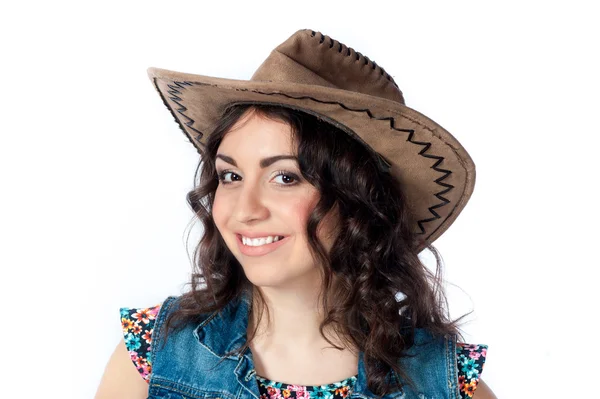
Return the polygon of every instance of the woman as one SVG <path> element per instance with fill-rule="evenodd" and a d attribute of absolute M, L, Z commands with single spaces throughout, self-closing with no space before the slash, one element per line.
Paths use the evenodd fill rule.
<path fill-rule="evenodd" d="M 494 398 L 480 376 L 488 347 L 460 343 L 456 322 L 448 319 L 439 277 L 428 272 L 417 255 L 439 237 L 456 218 L 470 197 L 474 183 L 474 165 L 465 150 L 448 132 L 423 115 L 404 106 L 402 94 L 389 74 L 365 56 L 318 32 L 300 30 L 274 50 L 249 81 L 236 81 L 151 69 L 150 76 L 164 102 L 202 157 L 198 184 L 187 199 L 205 229 L 196 251 L 190 292 L 147 309 L 121 309 L 125 340 L 118 345 L 107 367 L 96 397 L 159 398 L 215 397 L 224 398 L 304 398 L 449 397 Z"/>

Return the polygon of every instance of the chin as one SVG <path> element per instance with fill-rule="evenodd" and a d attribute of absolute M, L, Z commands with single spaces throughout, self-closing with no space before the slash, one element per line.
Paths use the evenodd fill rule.
<path fill-rule="evenodd" d="M 275 288 L 292 287 L 299 282 L 302 285 L 307 284 L 311 286 L 318 283 L 318 273 L 314 273 L 318 270 L 312 268 L 293 272 L 290 270 L 285 270 L 280 267 L 265 267 L 265 265 L 256 265 L 256 267 L 243 267 L 247 279 L 256 287 Z"/>
<path fill-rule="evenodd" d="M 253 270 L 247 270 L 250 268 L 244 268 L 244 272 L 246 277 L 254 286 L 259 287 L 282 287 L 289 283 L 290 277 L 283 274 L 281 270 L 274 270 L 266 271 L 264 266 L 262 270 L 256 270 L 259 266 Z"/>

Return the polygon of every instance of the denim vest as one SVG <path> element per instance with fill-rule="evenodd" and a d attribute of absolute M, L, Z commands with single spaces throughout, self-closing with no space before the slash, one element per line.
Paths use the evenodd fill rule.
<path fill-rule="evenodd" d="M 165 342 L 160 335 L 163 325 L 169 313 L 176 309 L 178 297 L 169 297 L 163 303 L 156 320 L 151 351 L 152 371 L 149 382 L 149 399 L 260 399 L 251 350 L 247 348 L 241 355 L 224 356 L 230 351 L 241 348 L 245 344 L 250 302 L 246 296 L 228 303 L 220 314 L 214 313 L 201 318 L 198 324 L 186 326 L 180 330 L 172 330 Z M 459 399 L 456 354 L 456 338 L 435 338 L 425 330 L 420 329 L 416 331 L 415 344 L 408 352 L 415 356 L 400 359 L 399 364 L 416 385 L 416 390 L 405 384 L 403 391 L 390 392 L 382 399 Z M 366 374 L 362 351 L 359 355 L 358 377 L 354 387 L 347 399 L 374 399 L 378 397 L 367 388 Z"/>

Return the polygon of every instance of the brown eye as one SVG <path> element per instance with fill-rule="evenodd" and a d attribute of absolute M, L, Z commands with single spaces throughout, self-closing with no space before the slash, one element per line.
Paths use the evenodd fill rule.
<path fill-rule="evenodd" d="M 281 183 L 277 183 L 281 185 L 289 186 L 297 184 L 299 180 L 298 176 L 292 173 L 285 171 L 278 171 L 276 176 L 274 177 L 276 178 L 280 178 L 281 176 Z"/>
<path fill-rule="evenodd" d="M 227 177 L 230 173 L 231 175 L 232 180 L 234 175 L 240 177 L 233 172 L 228 170 L 225 170 L 218 174 L 219 177 L 219 181 L 223 183 L 224 184 L 229 184 L 233 182 L 231 181 L 226 180 L 226 175 Z"/>

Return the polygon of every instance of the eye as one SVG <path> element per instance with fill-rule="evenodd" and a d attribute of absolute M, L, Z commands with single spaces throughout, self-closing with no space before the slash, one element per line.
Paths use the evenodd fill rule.
<path fill-rule="evenodd" d="M 290 186 L 294 185 L 298 183 L 300 179 L 296 174 L 288 172 L 284 170 L 276 171 L 274 178 L 277 184 L 283 186 Z M 218 172 L 218 180 L 224 185 L 233 183 L 233 181 L 242 179 L 242 178 L 231 170 L 225 170 L 221 172 Z M 276 180 L 279 179 L 279 181 Z"/>
<path fill-rule="evenodd" d="M 223 172 L 218 173 L 218 180 L 224 184 L 229 184 L 233 182 L 231 181 L 226 180 L 226 176 L 230 174 L 231 174 L 231 177 L 235 176 L 239 177 L 238 175 L 233 172 L 228 170 L 221 171 Z"/>
<path fill-rule="evenodd" d="M 289 186 L 297 184 L 299 180 L 298 176 L 292 173 L 282 170 L 276 172 L 276 174 L 275 178 L 283 177 L 282 178 L 282 183 L 278 183 L 278 184 L 285 185 Z M 292 180 L 291 182 L 289 181 Z"/>

